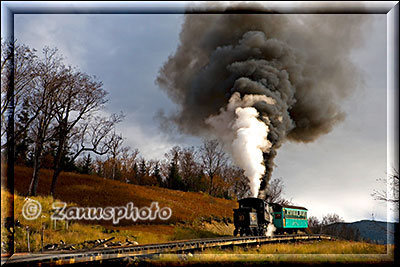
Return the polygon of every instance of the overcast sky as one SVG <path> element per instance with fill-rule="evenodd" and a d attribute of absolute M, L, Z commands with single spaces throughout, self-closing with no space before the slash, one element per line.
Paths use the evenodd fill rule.
<path fill-rule="evenodd" d="M 123 123 L 119 125 L 118 129 L 126 139 L 124 144 L 140 150 L 141 155 L 148 159 L 163 158 L 165 152 L 175 145 L 185 146 L 198 145 L 202 142 L 197 138 L 184 136 L 172 139 L 164 133 L 160 131 L 154 117 L 158 110 L 173 111 L 176 107 L 158 87 L 154 82 L 160 68 L 167 59 L 175 50 L 178 44 L 183 15 L 177 14 L 76 15 L 23 14 L 15 16 L 15 37 L 19 43 L 23 43 L 39 50 L 46 46 L 57 47 L 66 58 L 67 63 L 78 67 L 83 71 L 96 76 L 104 83 L 104 87 L 109 93 L 106 113 L 123 112 L 126 116 Z M 285 143 L 278 152 L 273 177 L 282 177 L 285 185 L 285 197 L 297 204 L 308 208 L 310 214 L 320 218 L 327 213 L 337 213 L 347 221 L 355 221 L 365 219 L 372 219 L 372 212 L 377 220 L 387 220 L 387 206 L 372 199 L 371 194 L 374 188 L 383 189 L 384 185 L 375 179 L 386 176 L 387 163 L 386 116 L 387 109 L 386 72 L 386 15 L 367 15 L 373 17 L 373 23 L 367 34 L 364 46 L 355 51 L 351 58 L 364 73 L 364 85 L 341 105 L 347 115 L 346 119 L 330 133 L 309 144 Z"/>

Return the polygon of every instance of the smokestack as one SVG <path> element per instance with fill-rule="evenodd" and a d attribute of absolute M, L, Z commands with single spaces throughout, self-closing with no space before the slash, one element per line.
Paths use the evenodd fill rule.
<path fill-rule="evenodd" d="M 312 142 L 320 136 L 330 132 L 336 124 L 344 119 L 345 115 L 340 109 L 339 103 L 355 90 L 360 81 L 360 74 L 350 60 L 350 52 L 362 43 L 361 27 L 366 19 L 366 15 L 293 15 L 271 14 L 187 14 L 180 35 L 180 43 L 176 51 L 161 68 L 156 82 L 178 106 L 178 112 L 169 116 L 160 116 L 166 126 L 173 121 L 182 133 L 200 136 L 216 136 L 238 166 L 244 169 L 249 181 L 253 196 L 264 198 L 268 188 L 268 183 L 274 167 L 274 159 L 278 150 L 285 141 L 302 142 Z"/>

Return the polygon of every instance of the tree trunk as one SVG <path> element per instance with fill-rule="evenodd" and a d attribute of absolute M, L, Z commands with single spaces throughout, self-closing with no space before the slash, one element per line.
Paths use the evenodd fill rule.
<path fill-rule="evenodd" d="M 210 187 L 209 194 L 212 195 L 213 193 L 213 180 L 214 176 L 212 174 L 210 177 Z"/>
<path fill-rule="evenodd" d="M 53 175 L 51 187 L 50 191 L 50 195 L 54 197 L 55 195 L 55 189 L 58 177 L 62 170 L 63 166 L 62 158 L 63 158 L 65 142 L 66 142 L 66 134 L 67 136 L 66 130 L 64 125 L 60 131 L 59 139 L 58 148 L 54 162 L 53 171 Z M 67 123 L 63 124 L 66 125 L 66 124 Z"/>
<path fill-rule="evenodd" d="M 116 163 L 115 165 L 115 160 L 113 160 L 112 175 L 112 179 L 115 180 L 115 173 L 116 165 L 115 167 Z"/>
<path fill-rule="evenodd" d="M 35 196 L 37 195 L 38 179 L 39 181 L 38 173 L 40 169 L 40 167 L 43 145 L 42 147 L 42 142 L 40 142 L 36 145 L 35 152 L 35 156 L 33 169 L 33 173 L 31 181 L 28 192 L 28 196 Z"/>
<path fill-rule="evenodd" d="M 50 193 L 52 197 L 55 197 L 55 190 L 57 181 L 60 173 L 61 173 L 62 169 L 62 168 L 60 165 L 59 167 L 54 169 L 52 181 Z"/>

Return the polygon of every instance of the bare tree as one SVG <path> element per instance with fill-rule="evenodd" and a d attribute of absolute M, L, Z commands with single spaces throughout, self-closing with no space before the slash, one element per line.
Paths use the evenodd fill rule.
<path fill-rule="evenodd" d="M 328 214 L 324 216 L 323 216 L 321 224 L 324 226 L 329 225 L 335 223 L 344 222 L 344 221 L 338 214 L 334 213 L 330 214 Z"/>
<path fill-rule="evenodd" d="M 181 150 L 179 157 L 180 166 L 181 174 L 184 185 L 186 191 L 190 191 L 194 189 L 196 181 L 196 177 L 197 177 L 199 171 L 199 167 L 197 161 L 196 162 L 197 155 L 194 147 L 186 147 Z"/>
<path fill-rule="evenodd" d="M 338 214 L 332 213 L 333 214 L 328 214 L 323 216 L 322 221 L 318 221 L 320 220 L 318 218 L 314 216 L 310 216 L 308 219 L 308 226 L 313 233 L 323 233 L 335 235 L 337 234 L 337 228 L 336 226 L 332 226 L 332 224 L 345 222 L 344 221 Z"/>
<path fill-rule="evenodd" d="M 170 165 L 169 166 L 169 161 L 166 159 L 159 161 L 159 164 L 160 174 L 163 179 L 162 187 L 168 187 L 168 177 Z"/>
<path fill-rule="evenodd" d="M 135 163 L 137 167 L 137 158 L 139 154 L 139 150 L 137 149 L 131 152 L 129 147 L 123 147 L 121 153 L 120 162 L 121 160 L 121 174 L 123 178 L 123 181 L 127 183 L 133 183 L 136 178 L 137 172 L 137 170 L 135 170 Z"/>
<path fill-rule="evenodd" d="M 228 159 L 226 153 L 222 149 L 217 140 L 212 140 L 210 141 L 204 141 L 203 145 L 200 148 L 200 157 L 204 171 L 208 175 L 210 180 L 210 184 L 209 193 L 212 195 L 214 192 L 214 178 L 219 175 L 226 164 Z"/>
<path fill-rule="evenodd" d="M 308 219 L 308 224 L 309 228 L 314 229 L 314 228 L 318 228 L 320 224 L 320 223 L 317 217 L 315 216 L 310 216 Z"/>
<path fill-rule="evenodd" d="M 39 112 L 38 113 L 31 128 L 34 141 L 34 162 L 32 179 L 28 191 L 28 195 L 37 195 L 38 177 L 38 173 L 41 166 L 41 161 L 43 149 L 45 144 L 51 137 L 50 125 L 55 116 L 56 101 L 60 93 L 60 89 L 63 83 L 62 78 L 60 75 L 64 67 L 61 63 L 62 58 L 57 55 L 57 50 L 46 48 L 43 50 L 44 58 L 40 61 L 36 70 L 38 78 L 35 81 L 35 85 L 32 89 L 29 96 L 32 100 L 32 107 Z"/>
<path fill-rule="evenodd" d="M 5 135 L 5 113 L 7 109 L 9 112 L 11 107 L 15 116 L 17 117 L 21 111 L 23 102 L 28 103 L 27 98 L 28 94 L 31 92 L 38 74 L 37 69 L 40 61 L 37 59 L 36 50 L 32 49 L 25 45 L 19 45 L 15 43 L 6 42 L 2 40 L 1 73 L 1 125 L 2 129 L 1 136 Z M 16 140 L 25 132 L 38 114 L 37 110 L 43 107 L 39 105 L 36 110 L 30 110 L 29 115 L 29 119 L 23 124 L 19 124 L 14 131 L 14 136 Z M 8 146 L 8 140 L 2 140 L 1 148 L 3 149 Z M 13 83 L 14 88 L 10 88 Z M 14 75 L 10 75 L 12 71 Z M 9 93 L 10 89 L 12 93 Z"/>
<path fill-rule="evenodd" d="M 285 188 L 282 178 L 275 178 L 269 183 L 268 188 L 268 193 L 266 196 L 265 200 L 269 203 L 278 203 L 282 205 L 288 205 L 293 204 L 288 200 L 284 198 L 283 197 L 284 188 Z"/>
<path fill-rule="evenodd" d="M 394 208 L 398 210 L 399 210 L 399 171 L 395 169 L 394 168 L 392 174 L 388 175 L 387 179 L 380 178 L 376 180 L 387 185 L 387 188 L 390 188 L 389 192 L 386 190 L 373 190 L 372 196 L 373 196 L 375 200 L 382 201 L 393 204 Z"/>
<path fill-rule="evenodd" d="M 122 121 L 123 115 L 112 114 L 109 118 L 94 115 L 82 121 L 70 130 L 68 138 L 66 139 L 66 143 L 62 153 L 65 154 L 68 149 L 71 154 L 71 162 L 75 161 L 83 152 L 91 152 L 100 156 L 107 154 L 110 150 L 112 145 L 115 141 L 113 140 L 121 138 L 114 132 L 115 125 Z M 54 170 L 50 194 L 54 197 L 57 182 L 59 175 L 63 169 L 60 161 L 58 165 L 54 165 Z M 59 156 L 57 153 L 55 157 Z"/>
<path fill-rule="evenodd" d="M 71 148 L 73 153 L 72 160 L 76 160 L 82 152 L 92 152 L 99 155 L 104 155 L 109 152 L 111 145 L 114 141 L 113 140 L 121 137 L 117 135 L 114 130 L 117 123 L 121 122 L 123 117 L 122 115 L 112 114 L 109 118 L 98 116 L 94 116 L 84 121 L 75 129 L 76 134 L 71 135 L 74 137 L 70 139 L 71 144 Z"/>
<path fill-rule="evenodd" d="M 94 80 L 87 74 L 79 72 L 75 72 L 70 68 L 65 68 L 63 74 L 63 84 L 56 100 L 55 117 L 55 135 L 54 135 L 57 145 L 54 161 L 52 184 L 50 194 L 54 194 L 56 182 L 59 175 L 63 168 L 63 164 L 62 160 L 66 153 L 66 147 L 71 134 L 75 134 L 77 132 L 73 130 L 79 121 L 84 120 L 89 116 L 92 115 L 101 108 L 106 102 L 105 98 L 106 93 L 102 88 L 102 83 Z"/>
<path fill-rule="evenodd" d="M 249 196 L 250 192 L 249 182 L 247 177 L 244 174 L 244 170 L 240 168 L 230 164 L 227 164 L 223 172 L 223 176 L 228 185 L 229 183 L 228 194 L 232 197 L 237 199 L 241 199 Z"/>
<path fill-rule="evenodd" d="M 112 162 L 112 179 L 115 180 L 116 173 L 117 161 L 118 156 L 122 153 L 123 149 L 122 144 L 124 140 L 124 139 L 122 136 L 122 134 L 118 135 L 114 133 L 115 138 L 109 143 L 109 148 L 110 146 L 109 152 L 110 158 Z"/>

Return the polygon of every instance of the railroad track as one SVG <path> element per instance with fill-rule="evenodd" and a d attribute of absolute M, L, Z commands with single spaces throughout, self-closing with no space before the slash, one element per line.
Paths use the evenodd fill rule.
<path fill-rule="evenodd" d="M 7 265 L 25 264 L 26 265 L 55 265 L 79 263 L 98 261 L 113 260 L 120 258 L 135 257 L 142 257 L 167 253 L 178 253 L 187 251 L 201 250 L 214 247 L 226 247 L 238 245 L 259 245 L 267 243 L 284 242 L 308 241 L 315 240 L 334 240 L 332 236 L 315 234 L 313 235 L 281 235 L 270 237 L 263 236 L 233 237 L 210 238 L 179 241 L 166 243 L 143 245 L 136 245 L 94 249 L 87 251 L 80 251 L 68 252 L 56 251 L 37 254 L 16 254 L 5 260 Z"/>

